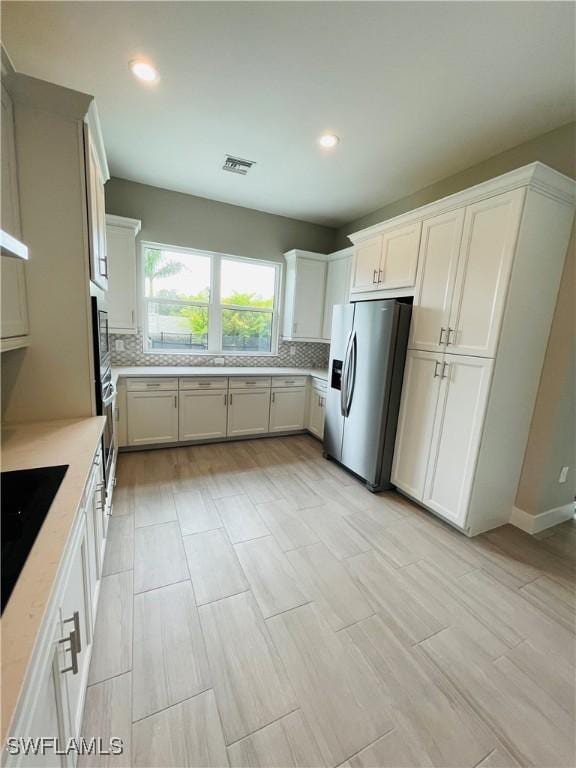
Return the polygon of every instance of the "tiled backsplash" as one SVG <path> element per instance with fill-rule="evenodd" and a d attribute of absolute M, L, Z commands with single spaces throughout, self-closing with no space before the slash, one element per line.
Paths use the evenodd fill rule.
<path fill-rule="evenodd" d="M 143 338 L 141 334 L 131 335 L 122 335 L 110 334 L 112 366 L 214 366 L 214 357 L 224 357 L 226 366 L 259 367 L 290 367 L 313 368 L 327 368 L 329 357 L 329 345 L 321 343 L 284 342 L 280 340 L 278 355 L 270 356 L 223 355 L 219 354 L 212 355 L 174 354 L 158 352 L 146 354 L 143 350 Z M 124 351 L 116 351 L 115 346 L 116 340 L 122 340 L 124 344 Z M 290 347 L 294 347 L 295 354 L 290 356 Z"/>

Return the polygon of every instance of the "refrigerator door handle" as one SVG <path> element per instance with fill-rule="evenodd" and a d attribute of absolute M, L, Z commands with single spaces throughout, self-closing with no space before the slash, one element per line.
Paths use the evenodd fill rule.
<path fill-rule="evenodd" d="M 357 353 L 357 332 L 353 330 L 350 349 L 350 361 L 349 368 L 347 372 L 346 391 L 346 404 L 345 415 L 348 416 L 350 412 L 356 379 Z"/>
<path fill-rule="evenodd" d="M 353 336 L 353 332 L 351 332 L 347 342 L 342 371 L 341 379 L 340 402 L 340 407 L 341 415 L 345 417 L 347 415 L 346 410 L 348 399 L 348 390 L 347 386 L 348 382 L 349 368 L 351 347 Z"/>

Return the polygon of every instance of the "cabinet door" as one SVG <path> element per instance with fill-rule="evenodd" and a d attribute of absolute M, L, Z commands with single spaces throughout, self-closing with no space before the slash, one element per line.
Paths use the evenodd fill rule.
<path fill-rule="evenodd" d="M 462 527 L 465 523 L 467 509 L 481 436 L 492 368 L 492 360 L 482 358 L 453 355 L 446 355 L 442 364 L 440 395 L 436 415 L 423 499 L 423 503 L 447 519 Z"/>
<path fill-rule="evenodd" d="M 324 308 L 322 338 L 328 340 L 331 338 L 331 329 L 333 305 L 347 303 L 352 262 L 351 257 L 346 257 L 329 262 L 327 268 L 326 290 Z"/>
<path fill-rule="evenodd" d="M 464 217 L 464 209 L 437 216 L 423 223 L 416 291 L 413 306 L 409 346 L 413 348 L 432 351 L 443 351 L 446 345 L 451 303 L 454 289 Z"/>
<path fill-rule="evenodd" d="M 226 436 L 227 428 L 227 403 L 228 395 L 226 391 L 185 391 L 179 393 L 179 440 L 185 440 L 204 439 L 222 437 Z"/>
<path fill-rule="evenodd" d="M 379 289 L 394 289 L 414 286 L 416 279 L 421 228 L 421 221 L 413 224 L 386 232 L 382 237 L 382 244 L 381 261 L 379 275 Z"/>
<path fill-rule="evenodd" d="M 88 199 L 88 221 L 90 248 L 90 276 L 92 281 L 105 290 L 108 288 L 108 273 L 106 243 L 105 207 L 104 192 L 104 183 L 96 153 L 89 134 L 87 126 L 85 126 L 85 155 L 86 183 Z"/>
<path fill-rule="evenodd" d="M 1 256 L 1 338 L 8 338 L 28 335 L 29 330 L 25 278 L 25 262 L 15 257 Z"/>
<path fill-rule="evenodd" d="M 71 735 L 75 737 L 80 734 L 92 638 L 92 609 L 90 589 L 88 545 L 84 517 L 74 536 L 72 546 L 66 556 L 67 568 L 64 578 L 65 582 L 60 608 L 62 627 L 62 639 L 68 638 L 63 644 L 66 652 L 66 668 L 77 664 L 77 669 L 70 669 L 63 675 L 66 685 L 70 719 Z"/>
<path fill-rule="evenodd" d="M 21 230 L 16 151 L 15 139 L 13 105 L 11 98 L 3 84 L 1 90 L 1 155 L 2 159 L 1 168 L 1 225 L 3 230 L 21 241 Z"/>
<path fill-rule="evenodd" d="M 374 290 L 378 290 L 378 280 L 382 249 L 382 236 L 374 237 L 355 246 L 354 251 L 352 272 L 353 272 L 351 292 L 361 292 Z"/>
<path fill-rule="evenodd" d="M 61 634 L 61 623 L 58 616 L 53 622 L 53 628 L 48 651 L 42 668 L 36 679 L 33 701 L 29 710 L 24 713 L 15 729 L 9 735 L 16 738 L 36 739 L 43 737 L 58 738 L 58 748 L 64 748 L 70 734 L 70 727 L 66 687 L 64 679 L 65 675 L 60 672 L 69 664 L 69 654 L 64 652 L 64 644 L 60 644 Z M 64 768 L 67 764 L 67 758 L 62 755 L 56 755 L 52 749 L 46 751 L 46 754 L 11 756 L 8 747 L 3 756 L 2 765 L 11 768 L 18 766 L 18 768 Z"/>
<path fill-rule="evenodd" d="M 178 393 L 173 391 L 153 391 L 149 392 L 127 392 L 128 440 L 130 445 L 161 443 L 168 442 L 174 442 L 178 440 Z"/>
<path fill-rule="evenodd" d="M 313 339 L 320 339 L 322 330 L 326 272 L 326 262 L 298 257 L 296 264 L 296 271 L 292 338 Z"/>
<path fill-rule="evenodd" d="M 136 333 L 136 255 L 134 231 L 126 227 L 109 225 L 106 228 L 106 238 L 109 280 L 107 299 L 110 332 L 117 333 Z"/>
<path fill-rule="evenodd" d="M 120 380 L 117 385 L 117 391 L 115 411 L 115 426 L 116 438 L 118 446 L 121 447 L 128 445 L 127 424 L 127 398 L 126 385 L 124 380 Z"/>
<path fill-rule="evenodd" d="M 308 417 L 308 428 L 310 432 L 320 439 L 323 439 L 324 423 L 324 410 L 323 403 L 325 395 L 324 393 L 316 389 L 312 389 L 310 392 L 310 397 Z"/>
<path fill-rule="evenodd" d="M 274 432 L 298 430 L 304 428 L 304 422 L 306 402 L 306 388 L 284 388 L 272 390 L 272 394 L 270 410 L 270 422 L 269 431 Z"/>
<path fill-rule="evenodd" d="M 524 190 L 516 190 L 469 206 L 466 210 L 459 262 L 449 327 L 450 333 L 448 352 L 453 353 L 491 357 L 495 356 L 499 333 L 512 265 L 525 192 Z"/>
<path fill-rule="evenodd" d="M 251 434 L 264 433 L 269 432 L 270 399 L 270 389 L 255 389 L 251 390 L 236 390 L 229 393 L 227 436 Z"/>
<path fill-rule="evenodd" d="M 398 423 L 394 457 L 391 477 L 394 484 L 416 499 L 421 500 L 423 496 L 427 467 L 440 386 L 440 375 L 443 358 L 441 354 L 418 351 L 408 351 L 406 359 L 401 404 Z"/>

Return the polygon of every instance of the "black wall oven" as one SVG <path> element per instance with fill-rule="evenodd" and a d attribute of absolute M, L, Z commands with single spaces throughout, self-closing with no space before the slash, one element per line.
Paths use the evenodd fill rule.
<path fill-rule="evenodd" d="M 107 487 L 109 483 L 110 474 L 115 458 L 114 410 L 116 393 L 111 374 L 111 360 L 108 324 L 108 313 L 100 307 L 97 296 L 92 296 L 92 319 L 94 351 L 96 414 L 106 416 L 106 422 L 103 434 L 103 449 L 105 480 Z"/>

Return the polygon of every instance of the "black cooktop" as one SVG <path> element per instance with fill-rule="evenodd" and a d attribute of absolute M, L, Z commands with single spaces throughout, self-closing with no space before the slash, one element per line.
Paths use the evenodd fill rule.
<path fill-rule="evenodd" d="M 6 472 L 0 474 L 1 518 L 1 611 L 3 611 L 35 540 L 40 530 L 67 470 L 69 465 L 56 466 Z"/>

